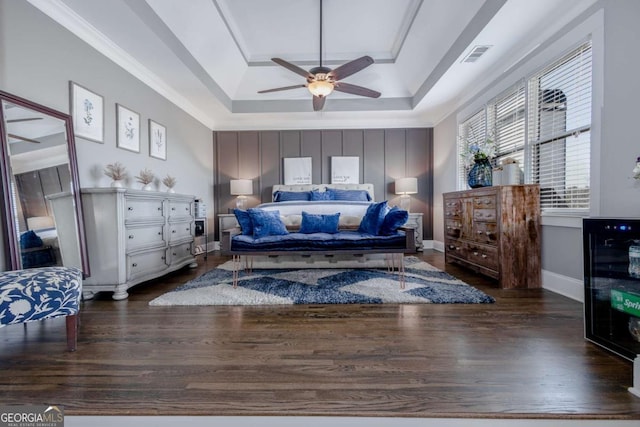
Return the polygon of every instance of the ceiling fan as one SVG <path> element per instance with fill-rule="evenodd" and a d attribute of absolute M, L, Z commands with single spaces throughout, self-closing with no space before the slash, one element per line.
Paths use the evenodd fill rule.
<path fill-rule="evenodd" d="M 258 93 L 266 93 L 301 88 L 305 87 L 310 91 L 313 96 L 313 107 L 314 111 L 319 111 L 323 109 L 326 97 L 335 90 L 346 93 L 373 98 L 378 98 L 382 93 L 364 87 L 342 82 L 341 80 L 361 70 L 374 63 L 374 59 L 366 55 L 342 65 L 334 69 L 322 66 L 322 16 L 323 0 L 320 0 L 320 51 L 319 66 L 311 69 L 307 71 L 291 63 L 279 58 L 272 58 L 272 61 L 306 78 L 307 83 L 258 91 Z"/>

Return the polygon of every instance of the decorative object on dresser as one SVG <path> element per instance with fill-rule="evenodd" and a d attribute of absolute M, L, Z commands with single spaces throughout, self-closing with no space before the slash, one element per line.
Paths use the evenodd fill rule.
<path fill-rule="evenodd" d="M 411 198 L 410 194 L 414 194 L 418 193 L 417 178 L 413 177 L 407 177 L 395 180 L 395 194 L 401 195 L 400 200 L 400 208 L 406 210 L 410 213 Z"/>
<path fill-rule="evenodd" d="M 167 192 L 171 193 L 175 192 L 174 188 L 177 182 L 176 178 L 171 176 L 167 174 L 168 175 L 164 178 L 163 178 L 162 182 L 167 188 Z"/>
<path fill-rule="evenodd" d="M 122 182 L 126 177 L 126 169 L 120 162 L 114 162 L 116 163 L 107 164 L 103 173 L 108 177 L 112 179 L 111 187 L 124 187 Z"/>
<path fill-rule="evenodd" d="M 140 171 L 139 175 L 135 177 L 137 181 L 143 185 L 142 189 L 147 191 L 151 191 L 152 190 L 151 183 L 153 182 L 154 176 L 153 172 L 146 168 L 145 169 Z"/>
<path fill-rule="evenodd" d="M 239 209 L 246 209 L 246 203 L 247 195 L 253 194 L 253 184 L 252 180 L 246 179 L 239 179 L 235 180 L 230 180 L 230 194 L 238 196 L 236 200 L 236 207 Z"/>
<path fill-rule="evenodd" d="M 82 194 L 90 263 L 92 270 L 91 277 L 86 279 L 83 284 L 85 297 L 90 298 L 98 291 L 114 291 L 113 299 L 120 300 L 128 297 L 127 289 L 137 284 L 166 274 L 187 265 L 196 266 L 193 250 L 195 227 L 193 211 L 195 196 L 149 191 L 145 191 L 116 188 L 84 188 Z"/>
<path fill-rule="evenodd" d="M 538 185 L 520 185 L 492 187 L 443 194 L 444 202 L 445 234 L 445 262 L 454 262 L 498 280 L 501 288 L 541 288 L 540 245 L 540 206 Z"/>

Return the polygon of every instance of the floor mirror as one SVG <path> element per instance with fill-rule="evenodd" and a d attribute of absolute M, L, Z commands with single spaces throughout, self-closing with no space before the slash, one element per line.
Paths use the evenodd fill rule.
<path fill-rule="evenodd" d="M 22 269 L 55 266 L 75 267 L 81 269 L 86 277 L 90 275 L 84 228 L 75 143 L 71 116 L 0 90 L 0 172 L 2 179 L 3 207 L 6 263 L 7 269 Z"/>

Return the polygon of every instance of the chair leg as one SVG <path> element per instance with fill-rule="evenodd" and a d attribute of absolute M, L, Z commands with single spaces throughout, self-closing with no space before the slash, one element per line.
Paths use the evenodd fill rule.
<path fill-rule="evenodd" d="M 78 328 L 78 318 L 77 314 L 73 315 L 66 316 L 66 325 L 67 343 L 68 351 L 72 352 L 76 351 L 77 346 Z"/>

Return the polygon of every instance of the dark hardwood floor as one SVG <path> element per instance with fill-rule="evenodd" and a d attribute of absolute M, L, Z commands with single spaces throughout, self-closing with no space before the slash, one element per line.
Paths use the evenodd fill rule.
<path fill-rule="evenodd" d="M 196 269 L 186 269 L 133 288 L 127 301 L 113 301 L 107 293 L 83 304 L 78 352 L 67 353 L 63 320 L 57 319 L 37 323 L 0 328 L 0 404 L 61 404 L 67 415 L 305 415 L 419 417 L 634 419 L 640 419 L 640 399 L 626 391 L 632 384 L 632 364 L 583 340 L 582 304 L 545 290 L 500 290 L 493 282 L 455 266 L 445 265 L 443 254 L 429 250 L 420 257 L 496 297 L 496 304 L 448 305 L 334 305 L 242 307 L 148 307 L 148 301 L 227 260 L 213 254 Z"/>

